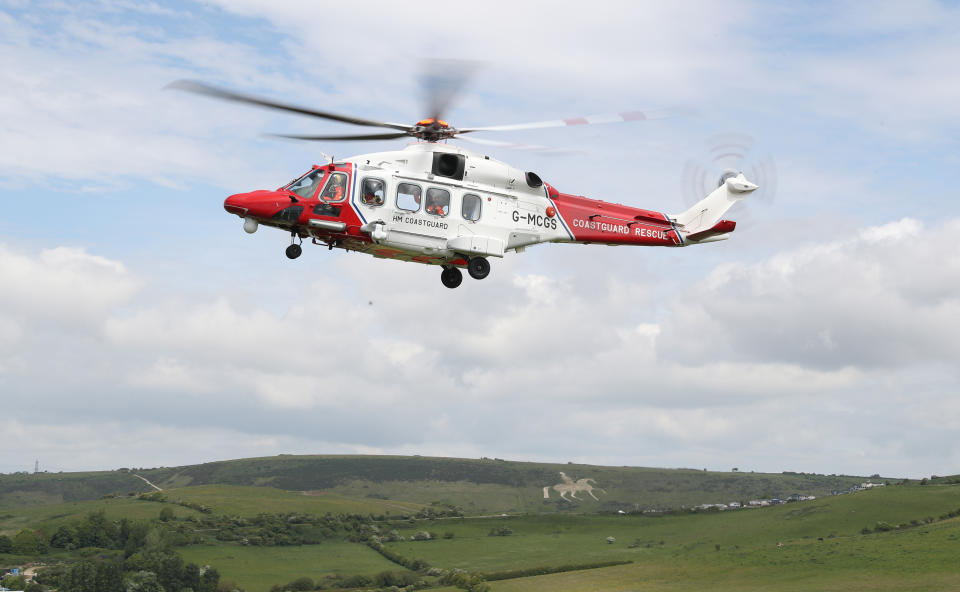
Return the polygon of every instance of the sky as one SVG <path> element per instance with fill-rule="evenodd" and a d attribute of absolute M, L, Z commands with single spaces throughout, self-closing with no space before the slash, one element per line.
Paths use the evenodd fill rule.
<path fill-rule="evenodd" d="M 0 472 L 151 467 L 280 454 L 408 454 L 620 465 L 914 477 L 960 473 L 960 218 L 956 174 L 960 164 L 960 5 L 935 2 L 598 2 L 586 10 L 560 10 L 548 2 L 320 2 L 221 0 L 198 2 L 0 0 L 0 403 L 3 409 Z M 227 195 L 281 185 L 331 156 L 401 149 L 404 141 L 302 143 L 268 138 L 265 133 L 334 134 L 358 131 L 343 124 L 260 110 L 163 89 L 175 79 L 193 79 L 325 110 L 379 120 L 413 122 L 427 115 L 420 79 L 426 59 L 468 60 L 476 70 L 446 118 L 458 127 L 508 124 L 646 109 L 672 109 L 676 116 L 651 121 L 489 134 L 484 139 L 564 149 L 555 153 L 466 144 L 570 192 L 667 213 L 684 211 L 726 166 L 741 169 L 763 187 L 727 214 L 740 223 L 729 241 L 681 249 L 543 245 L 493 261 L 491 277 L 450 290 L 440 285 L 439 269 L 307 246 L 298 261 L 284 258 L 288 236 L 267 227 L 251 236 L 221 206 Z M 736 157 L 720 162 L 714 154 L 731 143 Z"/>

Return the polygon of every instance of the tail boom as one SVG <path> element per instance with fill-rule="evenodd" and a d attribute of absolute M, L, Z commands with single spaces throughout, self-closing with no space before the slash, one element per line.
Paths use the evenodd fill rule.
<path fill-rule="evenodd" d="M 554 188 L 549 188 L 551 200 L 568 237 L 553 240 L 560 242 L 593 243 L 612 245 L 626 244 L 642 246 L 669 246 L 673 247 L 725 240 L 736 227 L 736 222 L 721 219 L 730 207 L 758 188 L 750 182 L 741 173 L 724 179 L 719 187 L 685 212 L 671 215 L 557 192 Z"/>

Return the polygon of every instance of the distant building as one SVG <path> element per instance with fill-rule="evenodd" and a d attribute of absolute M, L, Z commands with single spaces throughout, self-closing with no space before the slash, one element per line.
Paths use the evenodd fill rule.
<path fill-rule="evenodd" d="M 697 510 L 705 511 L 708 510 L 717 510 L 722 511 L 727 509 L 727 506 L 724 504 L 702 504 L 696 507 Z"/>

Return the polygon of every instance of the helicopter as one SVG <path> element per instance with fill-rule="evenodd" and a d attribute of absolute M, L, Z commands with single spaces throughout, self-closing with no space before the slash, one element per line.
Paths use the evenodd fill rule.
<path fill-rule="evenodd" d="M 534 172 L 524 171 L 480 153 L 446 143 L 452 138 L 480 131 L 505 131 L 658 118 L 657 112 L 633 112 L 521 124 L 465 128 L 457 128 L 442 119 L 443 100 L 431 104 L 431 116 L 411 124 L 384 122 L 327 112 L 237 92 L 198 81 L 178 80 L 167 87 L 223 100 L 390 131 L 355 135 L 272 135 L 308 141 L 377 140 L 412 138 L 417 141 L 400 150 L 369 153 L 317 165 L 278 189 L 233 194 L 225 199 L 224 210 L 241 218 L 244 231 L 253 234 L 262 225 L 289 232 L 291 241 L 284 254 L 291 260 L 301 256 L 303 242 L 385 258 L 441 267 L 441 284 L 452 289 L 462 284 L 464 268 L 472 279 L 483 280 L 491 272 L 490 258 L 501 258 L 542 243 L 684 247 L 724 240 L 735 230 L 736 222 L 722 218 L 729 208 L 758 188 L 739 171 L 725 170 L 714 190 L 682 213 L 668 214 L 560 192 Z"/>

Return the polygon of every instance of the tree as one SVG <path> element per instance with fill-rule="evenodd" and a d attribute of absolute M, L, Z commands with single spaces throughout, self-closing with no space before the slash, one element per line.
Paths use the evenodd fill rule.
<path fill-rule="evenodd" d="M 84 559 L 71 566 L 61 579 L 59 590 L 62 592 L 97 592 L 97 584 L 96 580 L 97 570 L 96 566 L 93 561 Z"/>
<path fill-rule="evenodd" d="M 146 545 L 147 536 L 150 531 L 150 525 L 146 522 L 135 522 L 127 525 L 125 534 L 123 522 L 121 525 L 121 535 L 126 537 L 123 543 L 124 557 L 128 558 L 134 554 Z"/>
<path fill-rule="evenodd" d="M 121 562 L 114 560 L 100 561 L 96 567 L 95 579 L 97 592 L 123 592 L 123 568 Z"/>
<path fill-rule="evenodd" d="M 0 553 L 8 553 L 12 552 L 13 544 L 12 540 L 9 536 L 5 535 L 0 535 Z"/>
<path fill-rule="evenodd" d="M 74 549 L 76 546 L 77 535 L 75 529 L 65 525 L 61 525 L 51 538 L 50 545 L 55 548 L 70 550 Z"/>
<path fill-rule="evenodd" d="M 286 590 L 298 592 L 308 592 L 314 590 L 314 583 L 312 579 L 308 577 L 301 577 L 287 585 Z"/>
<path fill-rule="evenodd" d="M 184 567 L 182 579 L 182 588 L 188 588 L 195 592 L 201 590 L 201 579 L 200 568 L 194 563 L 187 563 Z"/>
<path fill-rule="evenodd" d="M 106 519 L 105 512 L 102 510 L 97 512 L 91 512 L 76 528 L 76 544 L 80 547 L 93 547 L 110 548 L 115 547 L 117 536 L 117 527 L 111 522 Z"/>
<path fill-rule="evenodd" d="M 126 592 L 165 592 L 164 588 L 160 585 L 157 579 L 157 575 L 153 572 L 149 571 L 138 571 L 131 576 L 127 584 Z"/>
<path fill-rule="evenodd" d="M 2 579 L 3 585 L 6 588 L 12 590 L 20 590 L 24 589 L 25 585 L 25 580 L 23 576 L 12 576 L 8 575 Z"/>
<path fill-rule="evenodd" d="M 158 581 L 163 588 L 169 590 L 179 590 L 182 576 L 184 571 L 184 563 L 182 558 L 176 553 L 164 553 L 161 558 L 156 572 Z"/>
<path fill-rule="evenodd" d="M 159 517 L 160 520 L 166 522 L 174 519 L 174 513 L 172 508 L 168 506 L 165 506 L 160 510 Z"/>
<path fill-rule="evenodd" d="M 200 584 L 196 592 L 217 592 L 220 577 L 218 571 L 212 567 L 206 567 L 202 572 L 200 578 Z"/>
<path fill-rule="evenodd" d="M 46 539 L 33 530 L 27 529 L 23 529 L 15 535 L 13 539 L 12 552 L 16 554 L 25 555 L 38 555 L 48 552 L 49 548 Z"/>

